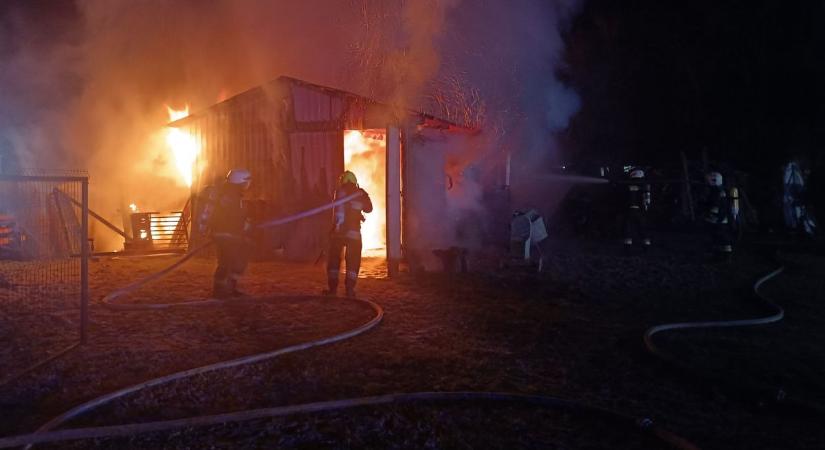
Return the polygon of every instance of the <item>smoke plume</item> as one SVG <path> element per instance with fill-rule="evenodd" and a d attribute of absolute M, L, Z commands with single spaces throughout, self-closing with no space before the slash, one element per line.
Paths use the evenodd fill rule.
<path fill-rule="evenodd" d="M 90 175 L 92 207 L 109 218 L 118 218 L 118 209 L 131 202 L 156 211 L 181 207 L 188 191 L 177 176 L 161 133 L 169 119 L 166 106 L 197 110 L 284 74 L 365 94 L 394 105 L 417 108 L 483 129 L 484 144 L 450 157 L 458 174 L 473 160 L 480 174 L 475 179 L 486 180 L 508 151 L 513 153 L 524 172 L 551 159 L 556 149 L 553 139 L 578 108 L 578 97 L 556 77 L 563 64 L 562 30 L 576 11 L 578 0 L 504 2 L 487 0 L 315 0 L 264 2 L 253 0 L 80 0 L 57 2 L 4 1 L 0 15 L 4 35 L 0 42 L 0 80 L 4 94 L 0 109 L 0 171 L 16 167 L 87 169 Z"/>

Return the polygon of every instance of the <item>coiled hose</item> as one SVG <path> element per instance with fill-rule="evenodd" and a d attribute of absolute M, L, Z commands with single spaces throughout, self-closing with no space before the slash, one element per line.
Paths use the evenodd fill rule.
<path fill-rule="evenodd" d="M 83 439 L 122 436 L 180 428 L 251 420 L 259 418 L 338 410 L 371 405 L 420 401 L 480 401 L 519 402 L 607 418 L 646 432 L 678 449 L 693 450 L 698 448 L 687 440 L 658 426 L 650 418 L 635 418 L 612 411 L 554 397 L 504 392 L 429 392 L 401 393 L 251 410 L 173 420 L 98 427 L 82 428 L 52 431 L 64 423 L 117 399 L 144 389 L 172 382 L 196 375 L 264 361 L 282 355 L 337 342 L 365 333 L 379 324 L 383 317 L 383 310 L 379 304 L 366 299 L 346 298 L 369 305 L 375 311 L 375 316 L 367 322 L 354 329 L 332 336 L 287 347 L 195 368 L 148 380 L 104 395 L 83 403 L 52 419 L 37 429 L 34 433 L 0 438 L 0 448 L 5 448 L 26 445 L 29 449 L 33 444 Z M 207 241 L 173 264 L 160 271 L 105 296 L 102 302 L 109 307 L 135 309 L 161 309 L 174 307 L 219 304 L 223 300 L 209 300 L 179 303 L 128 305 L 113 303 L 116 299 L 136 290 L 148 283 L 160 278 L 176 269 L 212 243 Z M 332 203 L 288 217 L 267 222 L 258 226 L 262 228 L 275 226 L 310 216 L 350 200 L 360 194 L 356 193 Z M 232 303 L 262 300 L 240 299 Z M 315 298 L 310 295 L 301 298 Z"/>

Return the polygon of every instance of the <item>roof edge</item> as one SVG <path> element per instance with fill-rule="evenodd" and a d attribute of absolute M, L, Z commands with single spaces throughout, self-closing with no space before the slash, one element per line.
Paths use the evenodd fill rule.
<path fill-rule="evenodd" d="M 394 109 L 394 106 L 363 95 L 344 90 L 310 82 L 286 75 L 282 75 L 274 79 L 236 94 L 224 100 L 207 107 L 180 119 L 167 123 L 165 126 L 175 128 L 184 126 L 193 119 L 205 115 L 208 111 L 224 107 L 256 92 L 262 92 L 269 86 L 277 85 L 279 83 L 287 83 L 301 86 L 327 93 L 361 99 L 372 104 Z M 437 116 L 407 107 L 397 108 L 409 115 L 419 117 L 420 121 L 417 125 L 429 128 L 445 129 L 451 131 L 475 134 L 480 133 L 479 129 L 455 123 Z"/>

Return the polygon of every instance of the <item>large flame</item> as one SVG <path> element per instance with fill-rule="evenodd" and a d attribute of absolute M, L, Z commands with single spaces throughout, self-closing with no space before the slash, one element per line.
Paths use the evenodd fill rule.
<path fill-rule="evenodd" d="M 194 136 L 180 129 L 170 127 L 167 129 L 166 142 L 173 155 L 176 167 L 183 181 L 187 186 L 191 187 L 193 179 L 193 173 L 197 157 L 200 152 L 200 147 Z M 167 106 L 170 121 L 179 120 L 189 115 L 189 108 L 187 104 L 183 110 L 175 110 Z"/>
<path fill-rule="evenodd" d="M 366 220 L 362 226 L 362 238 L 364 254 L 368 256 L 379 256 L 386 247 L 385 177 L 386 171 L 385 161 L 386 147 L 383 133 L 367 131 L 347 130 L 344 134 L 344 155 L 345 169 L 353 172 L 357 177 L 360 187 L 367 191 L 373 204 L 373 211 L 366 215 Z"/>

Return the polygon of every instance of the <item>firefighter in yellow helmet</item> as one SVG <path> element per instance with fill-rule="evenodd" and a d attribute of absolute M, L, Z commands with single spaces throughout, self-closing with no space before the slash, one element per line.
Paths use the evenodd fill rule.
<path fill-rule="evenodd" d="M 365 219 L 363 213 L 368 213 L 372 211 L 373 207 L 368 193 L 359 187 L 355 174 L 350 171 L 346 171 L 339 177 L 334 197 L 337 200 L 357 193 L 361 194 L 349 201 L 335 207 L 333 213 L 333 223 L 327 255 L 328 288 L 322 292 L 326 295 L 336 295 L 339 280 L 341 251 L 345 248 L 346 272 L 345 280 L 346 296 L 355 297 L 355 287 L 360 268 L 362 244 L 360 229 L 362 223 Z"/>
<path fill-rule="evenodd" d="M 251 249 L 245 234 L 251 230 L 251 224 L 242 196 L 250 188 L 252 177 L 247 169 L 232 169 L 227 174 L 224 182 L 219 186 L 207 188 L 201 196 L 201 210 L 199 216 L 199 225 L 201 233 L 211 235 L 215 243 L 217 251 L 217 267 L 214 274 L 212 295 L 216 298 L 226 298 L 244 295 L 237 288 L 238 280 L 246 269 Z"/>

